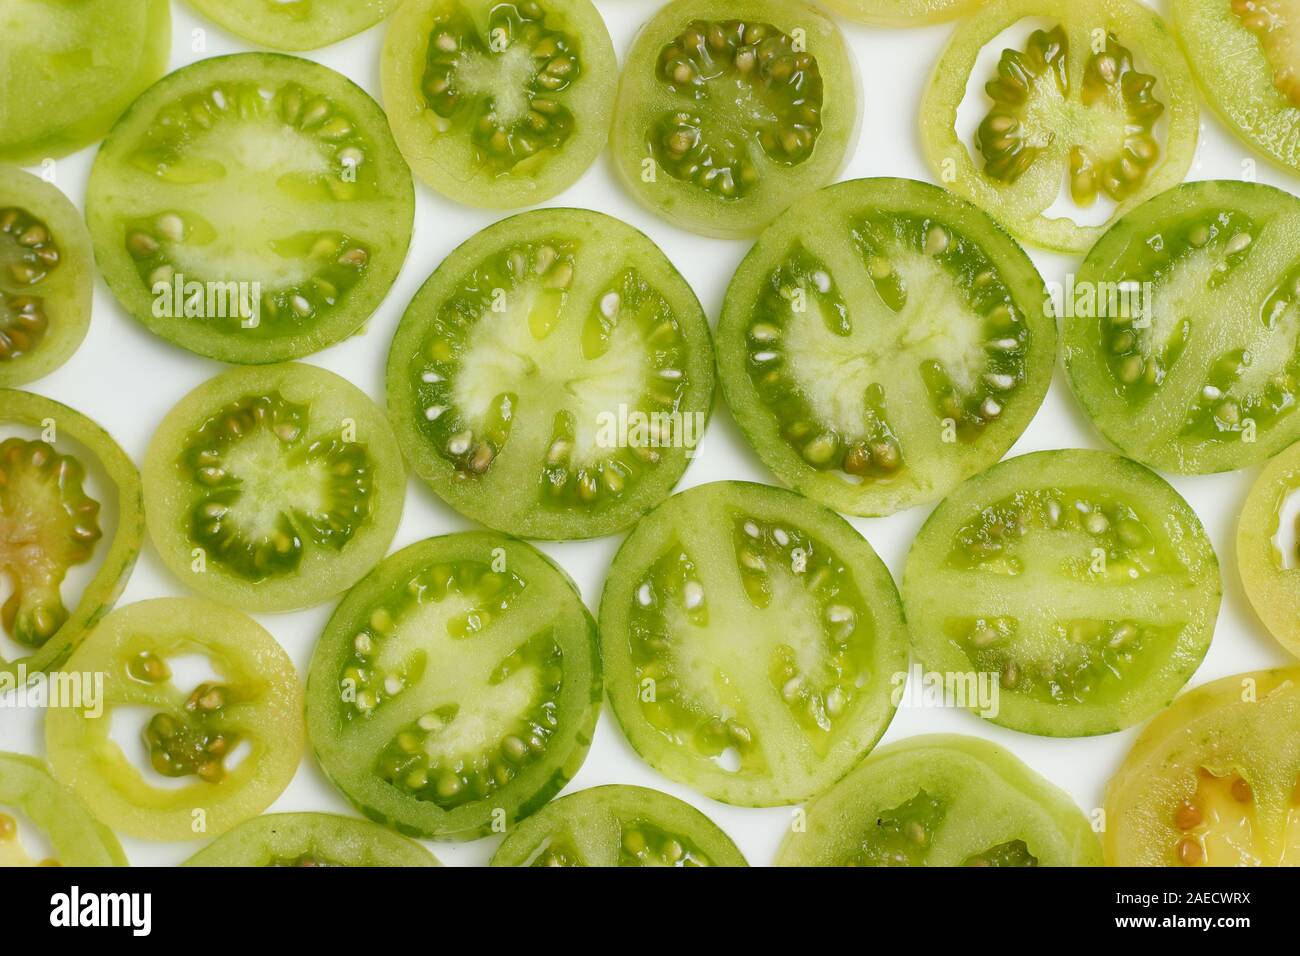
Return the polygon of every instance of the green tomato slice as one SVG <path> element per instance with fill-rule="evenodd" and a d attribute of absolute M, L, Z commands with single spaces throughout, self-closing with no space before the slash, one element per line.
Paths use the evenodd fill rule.
<path fill-rule="evenodd" d="M 1180 697 L 1145 728 L 1106 790 L 1104 851 L 1107 866 L 1295 866 L 1300 863 L 1300 669 L 1290 668 L 1229 676 L 1194 689 Z"/>
<path fill-rule="evenodd" d="M 42 865 L 49 866 L 106 867 L 127 865 L 127 860 L 115 836 L 94 818 L 71 792 L 52 779 L 43 762 L 25 755 L 0 753 L 0 868 Z M 24 832 L 29 825 L 38 832 L 37 841 L 49 846 L 50 855 L 35 859 L 24 845 Z"/>
<path fill-rule="evenodd" d="M 440 865 L 436 858 L 423 846 L 375 823 L 327 813 L 283 813 L 260 816 L 242 823 L 182 864 L 188 867 L 432 867 Z"/>
<path fill-rule="evenodd" d="M 574 793 L 553 802 L 514 828 L 492 858 L 491 866 L 680 867 L 718 866 L 745 867 L 747 862 L 730 838 L 698 809 L 668 794 L 637 786 L 607 785 Z"/>
<path fill-rule="evenodd" d="M 317 351 L 356 332 L 380 304 L 403 263 L 411 235 L 415 198 L 411 179 L 377 103 L 345 77 L 312 61 L 278 54 L 248 53 L 206 59 L 174 72 L 145 92 L 119 121 L 97 155 L 88 186 L 86 213 L 98 263 L 110 288 L 130 316 L 167 341 L 211 358 L 245 364 L 275 363 Z"/>
<path fill-rule="evenodd" d="M 6 0 L 0 13 L 0 161 L 27 166 L 64 156 L 101 138 L 136 96 L 165 72 L 172 40 L 169 0 Z"/>
<path fill-rule="evenodd" d="M 722 802 L 746 806 L 783 805 L 807 799 L 842 777 L 879 739 L 892 718 L 891 681 L 907 667 L 906 635 L 900 602 L 890 574 L 868 543 L 841 517 L 791 492 L 744 482 L 717 482 L 679 493 L 641 520 L 617 553 L 605 585 L 600 610 L 601 638 L 611 706 L 630 743 L 649 764 L 677 781 Z"/>
<path fill-rule="evenodd" d="M 1098 866 L 1101 862 L 1101 846 L 1088 821 L 1068 795 L 1032 771 L 1009 752 L 979 738 L 955 735 L 931 735 L 911 738 L 876 751 L 854 771 L 807 807 L 805 826 L 788 834 L 777 857 L 778 866 L 836 866 L 1029 867 Z"/>
<path fill-rule="evenodd" d="M 1124 453 L 1157 468 L 1189 475 L 1238 469 L 1267 459 L 1300 438 L 1300 416 L 1294 414 L 1300 392 L 1300 199 L 1273 187 L 1232 181 L 1206 181 L 1181 185 L 1136 209 L 1108 231 L 1087 256 L 1077 276 L 1073 315 L 1064 326 L 1065 360 L 1075 394 L 1099 431 Z"/>
<path fill-rule="evenodd" d="M 603 19 L 589 0 L 412 0 L 402 5 L 389 26 L 381 62 L 384 101 L 397 142 L 418 175 L 436 191 L 467 205 L 500 209 L 519 208 L 544 201 L 567 189 L 586 172 L 607 143 L 617 80 L 617 58 Z"/>
<path fill-rule="evenodd" d="M 917 537 L 907 557 L 903 593 L 914 649 L 927 671 L 965 677 L 988 675 L 999 691 L 991 708 L 960 700 L 995 723 L 1028 733 L 1066 737 L 1106 734 L 1133 725 L 1166 705 L 1193 674 L 1209 647 L 1221 597 L 1218 560 L 1197 515 L 1171 486 L 1139 464 L 1103 451 L 1042 451 L 1007 460 L 961 486 L 934 511 Z"/>
<path fill-rule="evenodd" d="M 703 433 L 712 402 L 715 365 L 706 317 L 691 289 L 654 243 L 632 227 L 598 212 L 547 209 L 510 218 L 477 234 L 442 263 L 417 294 L 399 325 L 390 353 L 387 377 L 389 411 L 400 442 L 415 470 L 450 506 L 489 527 L 520 536 L 553 539 L 589 538 L 621 530 L 672 492 Z"/>
<path fill-rule="evenodd" d="M 64 405 L 30 393 L 0 389 L 0 559 L 0 572 L 10 579 L 9 597 L 0 608 L 0 627 L 25 653 L 8 660 L 0 653 L 0 678 L 18 679 L 61 666 L 121 593 L 137 558 L 145 529 L 140 476 L 130 458 L 100 426 Z M 94 562 L 99 566 L 74 602 L 75 590 L 65 579 L 74 568 Z"/>
<path fill-rule="evenodd" d="M 624 65 L 614 122 L 613 145 L 616 165 L 631 192 L 662 217 L 689 231 L 725 237 L 751 235 L 805 195 L 831 182 L 839 173 L 857 137 L 859 114 L 857 69 L 838 26 L 818 10 L 798 0 L 676 0 L 660 10 L 638 35 Z"/>
<path fill-rule="evenodd" d="M 364 393 L 337 375 L 314 366 L 293 363 L 276 366 L 228 370 L 192 391 L 168 413 L 152 440 L 145 461 L 145 503 L 151 537 L 165 563 L 176 576 L 207 597 L 251 611 L 286 611 L 318 604 L 351 587 L 384 556 L 394 536 L 404 504 L 406 477 L 399 447 L 385 416 Z"/>
<path fill-rule="evenodd" d="M 249 41 L 272 49 L 288 51 L 312 50 L 332 44 L 364 31 L 386 17 L 401 0 L 269 0 L 188 0 L 189 4 L 223 28 Z"/>
<path fill-rule="evenodd" d="M 829 10 L 851 19 L 871 24 L 890 26 L 909 26 L 950 20 L 965 15 L 980 5 L 981 0 L 821 0 L 822 4 Z"/>
<path fill-rule="evenodd" d="M 94 275 L 94 266 L 89 235 L 79 212 L 59 189 L 17 168 L 0 166 L 0 387 L 25 384 L 43 376 L 63 364 L 81 344 L 89 325 Z"/>
<path fill-rule="evenodd" d="M 1269 632 L 1291 653 L 1300 657 L 1300 545 L 1294 535 L 1298 529 L 1294 524 L 1290 536 L 1281 529 L 1283 511 L 1288 501 L 1300 488 L 1300 444 L 1295 444 L 1268 463 L 1251 487 L 1238 521 L 1237 542 L 1238 569 L 1243 588 L 1252 607 Z"/>
<path fill-rule="evenodd" d="M 1300 172 L 1300 63 L 1297 59 L 1300 11 L 1290 0 L 1172 0 L 1173 24 L 1205 98 L 1242 142 L 1281 165 Z"/>
<path fill-rule="evenodd" d="M 323 769 L 344 795 L 366 816 L 406 834 L 460 840 L 496 832 L 540 808 L 572 778 L 585 758 L 599 711 L 601 680 L 595 625 L 571 582 L 557 566 L 526 543 L 497 534 L 470 532 L 429 539 L 390 556 L 348 593 L 329 621 L 313 656 L 308 684 L 307 716 L 310 740 Z"/>
<path fill-rule="evenodd" d="M 235 610 L 199 599 L 149 600 L 124 607 L 105 617 L 65 666 L 68 673 L 103 675 L 102 695 L 87 704 L 52 709 L 46 716 L 46 743 L 53 775 L 72 789 L 96 816 L 116 830 L 144 839 L 163 841 L 193 840 L 218 835 L 265 810 L 286 787 L 296 771 L 304 749 L 303 693 L 292 663 L 275 639 L 252 619 Z M 213 675 L 195 682 L 185 676 L 195 658 L 203 659 Z M 130 745 L 126 726 L 134 718 L 144 725 Z"/>
<path fill-rule="evenodd" d="M 1065 6 L 1044 0 L 993 0 L 960 25 L 937 64 L 921 103 L 922 139 L 926 157 L 942 184 L 986 208 L 1023 241 L 1061 251 L 1083 252 L 1110 224 L 1146 199 L 1179 183 L 1190 167 L 1198 136 L 1199 112 L 1195 86 L 1181 51 L 1159 16 L 1139 0 L 1077 0 Z M 1007 46 L 986 85 L 988 110 L 969 144 L 958 131 L 958 112 L 973 76 L 982 51 L 1015 24 L 1051 21 L 1030 34 L 1023 47 Z M 1113 210 L 1103 225 L 1082 225 L 1069 215 L 1054 215 L 1065 179 L 1068 197 L 1082 211 L 1100 200 Z"/>
<path fill-rule="evenodd" d="M 718 328 L 719 369 L 724 395 L 746 437 L 781 481 L 839 511 L 867 515 L 886 514 L 939 497 L 1002 457 L 1028 425 L 1048 389 L 1055 365 L 1056 323 L 1044 307 L 1046 291 L 1036 268 L 1017 243 L 977 207 L 931 185 L 900 179 L 867 179 L 827 187 L 784 214 L 766 230 L 731 282 Z"/>

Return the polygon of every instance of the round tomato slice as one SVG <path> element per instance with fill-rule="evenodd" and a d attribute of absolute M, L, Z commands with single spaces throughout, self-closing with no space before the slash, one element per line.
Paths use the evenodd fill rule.
<path fill-rule="evenodd" d="M 151 536 L 162 558 L 175 575 L 205 596 L 251 611 L 284 611 L 315 605 L 348 589 L 382 558 L 394 537 L 404 503 L 406 475 L 399 448 L 388 422 L 367 395 L 337 375 L 314 366 L 294 364 L 229 370 L 195 389 L 169 412 L 152 440 L 145 461 L 145 502 Z"/>
<path fill-rule="evenodd" d="M 17 168 L 0 166 L 0 386 L 25 384 L 45 375 L 64 363 L 82 342 L 89 325 L 94 274 L 90 238 L 79 212 L 59 189 Z"/>
<path fill-rule="evenodd" d="M 680 867 L 719 866 L 744 868 L 746 861 L 731 839 L 704 814 L 681 800 L 658 791 L 635 786 L 609 785 L 585 790 L 554 801 L 514 828 L 492 858 L 491 866 Z"/>
<path fill-rule="evenodd" d="M 1056 329 L 1039 273 L 1021 248 L 980 209 L 936 187 L 903 179 L 868 179 L 828 187 L 788 211 L 766 230 L 731 282 L 718 328 L 719 369 L 724 393 L 735 418 L 762 459 L 784 483 L 842 512 L 877 516 L 937 498 L 1002 457 L 1028 425 L 1048 389 L 1056 360 Z"/>
<path fill-rule="evenodd" d="M 429 539 L 390 556 L 348 593 L 330 620 L 314 653 L 308 685 L 307 717 L 311 742 L 326 774 L 363 814 L 407 834 L 460 840 L 496 832 L 540 808 L 570 780 L 585 759 L 599 711 L 601 680 L 595 625 L 570 580 L 550 560 L 525 543 L 498 534 L 470 532 Z"/>
<path fill-rule="evenodd" d="M 130 458 L 100 426 L 64 405 L 31 393 L 0 389 L 0 542 L 0 573 L 9 578 L 9 595 L 0 608 L 0 629 L 26 653 L 7 661 L 0 653 L 0 693 L 8 679 L 21 682 L 35 673 L 60 666 L 121 594 L 137 558 L 145 529 L 140 476 Z M 97 564 L 97 570 L 80 588 L 66 580 L 70 573 L 80 579 L 79 566 Z"/>
<path fill-rule="evenodd" d="M 1300 45 L 1300 10 L 1289 0 L 1172 0 L 1172 19 L 1199 85 L 1206 98 L 1242 142 L 1284 166 L 1300 172 Z"/>
<path fill-rule="evenodd" d="M 426 282 L 404 315 L 390 351 L 387 376 L 389 411 L 402 446 L 417 473 L 448 503 L 465 515 L 509 534 L 548 539 L 588 538 L 622 530 L 672 491 L 702 436 L 712 404 L 715 364 L 706 317 L 691 289 L 655 244 L 630 226 L 597 212 L 549 209 L 516 216 L 488 228 L 457 249 Z"/>
<path fill-rule="evenodd" d="M 191 5 L 223 28 L 251 42 L 277 50 L 294 51 L 312 50 L 332 44 L 363 31 L 385 18 L 401 0 L 230 0 L 187 0 Z"/>
<path fill-rule="evenodd" d="M 618 69 L 615 51 L 603 20 L 590 0 L 412 0 L 402 5 L 389 26 L 381 62 L 384 101 L 396 140 L 417 174 L 436 191 L 467 205 L 505 209 L 537 204 L 569 188 L 592 164 L 607 143 Z"/>
<path fill-rule="evenodd" d="M 431 867 L 440 865 L 436 858 L 421 845 L 373 822 L 325 813 L 284 813 L 260 816 L 239 825 L 185 862 L 186 867 Z"/>
<path fill-rule="evenodd" d="M 276 362 L 317 351 L 356 332 L 382 300 L 403 263 L 411 235 L 415 199 L 411 178 L 377 103 L 345 77 L 309 60 L 276 54 L 247 53 L 206 59 L 173 73 L 141 95 L 114 128 L 96 158 L 88 186 L 86 212 L 97 260 L 107 283 L 127 312 L 161 338 L 202 355 L 245 365 Z"/>
<path fill-rule="evenodd" d="M 101 138 L 128 105 L 165 71 L 172 42 L 169 0 L 77 0 L 76 4 L 55 0 L 6 0 L 0 12 L 0 161 L 26 166 L 61 157 Z"/>
<path fill-rule="evenodd" d="M 1105 803 L 1107 826 L 1104 838 L 1105 861 L 1112 866 L 1300 866 L 1300 668 L 1235 675 L 1211 682 L 1183 695 L 1150 723 L 1107 788 Z"/>
<path fill-rule="evenodd" d="M 797 0 L 676 0 L 663 8 L 640 32 L 624 64 L 613 133 L 614 159 L 632 193 L 665 219 L 693 232 L 726 237 L 754 234 L 786 208 L 837 177 L 857 137 L 860 110 L 856 65 L 836 24 L 819 11 Z"/>
<path fill-rule="evenodd" d="M 1300 415 L 1294 414 L 1300 394 L 1300 200 L 1277 188 L 1234 181 L 1186 183 L 1144 204 L 1110 229 L 1089 253 L 1077 275 L 1064 329 L 1065 359 L 1074 392 L 1100 432 L 1125 453 L 1161 470 L 1190 474 L 1236 470 L 1264 460 L 1300 438 Z"/>
<path fill-rule="evenodd" d="M 91 867 L 126 866 L 127 860 L 115 836 L 94 818 L 69 790 L 56 782 L 49 774 L 42 762 L 25 755 L 0 753 L 0 868 L 37 865 Z M 29 825 L 36 831 L 36 842 L 49 846 L 51 855 L 33 859 L 23 841 Z"/>
<path fill-rule="evenodd" d="M 958 488 L 930 515 L 909 552 L 902 591 L 915 651 L 928 671 L 977 679 L 987 675 L 998 692 L 991 707 L 968 705 L 995 723 L 1028 733 L 1067 737 L 1110 733 L 1138 723 L 1168 703 L 1194 672 L 1209 647 L 1221 597 L 1218 562 L 1207 534 L 1190 506 L 1162 479 L 1138 464 L 1103 451 L 1044 451 L 1004 461 Z"/>
<path fill-rule="evenodd" d="M 1237 540 L 1237 560 L 1241 582 L 1251 605 L 1270 633 L 1294 655 L 1300 656 L 1300 546 L 1295 536 L 1281 531 L 1282 514 L 1288 500 L 1300 487 L 1300 443 L 1290 447 L 1267 465 L 1252 486 L 1239 518 Z M 1279 541 L 1288 541 L 1289 545 L 1284 551 Z M 1300 526 L 1293 526 L 1294 532 L 1300 532 Z"/>
<path fill-rule="evenodd" d="M 980 5 L 980 0 L 820 0 L 823 6 L 850 19 L 872 24 L 891 26 L 908 26 L 950 20 L 964 15 Z"/>
<path fill-rule="evenodd" d="M 102 690 L 81 705 L 51 709 L 46 718 L 46 743 L 53 775 L 72 788 L 95 815 L 117 830 L 144 839 L 163 841 L 193 840 L 220 834 L 264 810 L 280 795 L 295 773 L 304 749 L 303 696 L 292 662 L 270 634 L 241 612 L 200 599 L 148 600 L 119 609 L 103 619 L 65 667 L 67 673 L 103 676 Z M 206 673 L 198 680 L 190 678 L 199 658 Z M 126 724 L 143 724 L 133 734 Z"/>
<path fill-rule="evenodd" d="M 1032 771 L 1009 752 L 979 738 L 956 735 L 931 735 L 910 738 L 875 752 L 854 771 L 807 807 L 805 826 L 788 834 L 776 860 L 778 866 L 1064 867 L 1101 865 L 1101 847 L 1088 821 L 1068 795 Z"/>
<path fill-rule="evenodd" d="M 906 636 L 900 602 L 890 574 L 867 542 L 841 517 L 791 492 L 744 482 L 717 482 L 681 492 L 642 519 L 617 553 L 604 588 L 600 611 L 601 638 L 611 706 L 630 743 L 647 762 L 671 778 L 722 802 L 747 806 L 783 805 L 809 798 L 842 777 L 875 744 L 892 718 L 891 680 L 907 668 Z"/>
<path fill-rule="evenodd" d="M 1040 0 L 994 0 L 960 25 L 936 67 L 921 104 L 924 154 L 942 183 L 986 208 L 1023 241 L 1054 249 L 1082 253 L 1101 235 L 1106 225 L 1081 225 L 1076 218 L 1098 219 L 1092 208 L 1099 200 L 1110 213 L 1107 225 L 1149 197 L 1180 182 L 1190 167 L 1198 136 L 1199 114 L 1196 89 L 1181 51 L 1158 14 L 1136 0 L 1075 0 L 1067 5 Z M 972 79 L 988 81 L 980 108 L 987 111 L 968 142 L 958 116 Z M 1009 30 L 1023 23 L 1028 39 L 1003 49 L 995 70 L 985 77 L 980 54 Z M 1073 202 L 1073 211 L 1058 216 L 1055 209 L 1065 198 Z M 1029 24 L 1044 24 L 1028 33 Z"/>

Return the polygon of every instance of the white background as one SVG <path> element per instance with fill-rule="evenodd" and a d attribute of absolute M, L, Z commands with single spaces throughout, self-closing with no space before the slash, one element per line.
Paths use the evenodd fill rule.
<path fill-rule="evenodd" d="M 102 423 L 138 464 L 159 421 L 178 400 L 224 367 L 158 340 L 127 316 L 98 279 L 89 337 L 65 367 L 27 388 L 68 404 Z M 918 146 L 917 111 L 925 80 L 954 25 L 905 30 L 876 29 L 840 21 L 859 64 L 864 105 L 863 136 L 842 178 L 896 176 L 932 180 Z M 405 307 L 430 272 L 458 244 L 503 215 L 459 207 L 418 183 L 415 234 L 405 268 L 363 334 L 304 360 L 342 374 L 383 404 L 383 373 L 389 342 Z M 1238 583 L 1234 552 L 1235 518 L 1257 469 L 1228 475 L 1171 479 L 1204 520 L 1222 562 L 1224 599 L 1214 642 L 1192 685 L 1249 669 L 1294 663 L 1255 620 Z M 1040 738 L 998 728 L 966 711 L 902 708 L 884 742 L 923 733 L 956 732 L 986 737 L 1008 748 L 1066 791 L 1088 812 L 1100 805 L 1105 783 L 1124 757 L 1137 731 L 1079 740 Z M 589 207 L 631 222 L 658 242 L 695 290 L 715 323 L 727 284 L 750 243 L 699 238 L 663 222 L 637 204 L 619 185 L 608 157 L 602 157 L 580 182 L 547 205 Z M 789 808 L 743 809 L 718 804 L 664 778 L 639 760 L 605 711 L 585 765 L 565 792 L 608 783 L 638 784 L 665 790 L 697 805 L 729 833 L 754 865 L 770 864 L 790 817 Z M 681 488 L 724 478 L 774 482 L 741 438 L 720 397 L 714 419 Z M 1083 418 L 1059 369 L 1044 406 L 1011 454 L 1061 447 L 1105 447 Z M 1203 106 L 1202 144 L 1190 179 L 1251 177 L 1296 191 L 1297 178 L 1253 159 Z M 174 2 L 172 70 L 207 56 L 253 49 Z M 471 526 L 412 476 L 406 510 L 393 548 Z M 307 56 L 342 72 L 379 99 L 378 58 L 385 27 L 381 26 Z M 542 545 L 575 579 L 593 612 L 619 535 L 590 542 Z M 899 577 L 909 543 L 930 509 L 922 506 L 885 519 L 851 519 Z M 304 676 L 314 644 L 333 607 L 333 602 L 308 611 L 257 618 L 281 641 Z M 303 810 L 352 812 L 309 757 L 271 811 Z M 659 7 L 658 0 L 596 0 L 622 60 L 638 27 Z M 186 594 L 147 544 L 119 606 L 147 598 Z M 0 749 L 43 755 L 41 713 L 32 710 L 0 709 Z M 123 838 L 133 864 L 179 864 L 203 844 L 159 844 Z M 81 208 L 95 146 L 57 163 L 57 185 Z M 444 864 L 472 865 L 486 862 L 500 839 L 496 837 L 469 843 L 429 843 Z M 1062 281 L 1077 259 L 1030 251 L 1047 281 Z M 206 53 L 192 52 L 194 30 L 206 30 Z"/>

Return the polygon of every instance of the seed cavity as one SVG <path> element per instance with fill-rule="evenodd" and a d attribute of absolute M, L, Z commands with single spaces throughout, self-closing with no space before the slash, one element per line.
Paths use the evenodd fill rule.
<path fill-rule="evenodd" d="M 33 353 L 44 340 L 49 330 L 49 320 L 45 310 L 45 301 L 33 287 L 39 286 L 61 263 L 61 252 L 47 226 L 24 209 L 16 207 L 0 208 L 0 364 Z"/>

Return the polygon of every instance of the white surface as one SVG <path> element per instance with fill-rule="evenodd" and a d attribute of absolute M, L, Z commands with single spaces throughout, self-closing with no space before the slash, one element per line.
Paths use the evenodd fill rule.
<path fill-rule="evenodd" d="M 157 340 L 125 314 L 99 280 L 89 338 L 66 366 L 28 388 L 71 405 L 102 423 L 138 464 L 153 431 L 173 403 L 224 367 Z M 841 21 L 861 69 L 864 105 L 863 136 L 843 178 L 885 175 L 931 180 L 920 151 L 915 119 L 923 85 L 953 25 L 910 30 L 879 30 Z M 395 325 L 420 284 L 453 247 L 504 215 L 467 209 L 443 199 L 418 183 L 415 235 L 405 268 L 364 334 L 305 359 L 347 377 L 382 404 L 384 363 Z M 1224 601 L 1214 642 L 1192 685 L 1249 669 L 1295 663 L 1254 619 L 1237 580 L 1234 555 L 1235 517 L 1256 470 L 1226 475 L 1172 480 L 1205 522 L 1222 562 Z M 1029 736 L 998 728 L 965 711 L 903 708 L 889 729 L 885 743 L 922 733 L 954 732 L 983 736 L 1007 747 L 1045 776 L 1070 792 L 1085 812 L 1099 806 L 1105 783 L 1130 747 L 1136 730 L 1091 739 L 1061 740 Z M 656 240 L 691 283 L 715 323 L 727 283 L 750 243 L 704 239 L 673 228 L 641 207 L 620 187 L 606 155 L 576 185 L 548 205 L 590 207 L 631 222 Z M 770 864 L 790 817 L 790 809 L 745 810 L 718 804 L 660 776 L 634 755 L 606 709 L 586 763 L 566 792 L 607 783 L 643 784 L 674 794 L 701 808 L 734 838 L 753 865 Z M 744 443 L 720 398 L 716 414 L 682 488 L 722 478 L 774 482 Z M 1079 411 L 1059 370 L 1044 406 L 1011 454 L 1061 447 L 1105 447 Z M 172 70 L 208 56 L 253 49 L 175 2 Z M 1202 146 L 1190 178 L 1245 178 L 1255 173 L 1255 160 L 1204 109 Z M 405 515 L 392 549 L 471 525 L 412 477 Z M 603 578 L 620 537 L 591 542 L 541 545 L 576 579 L 589 606 L 595 611 Z M 384 25 L 308 56 L 346 74 L 379 99 L 378 60 Z M 852 519 L 898 578 L 911 540 L 930 509 L 922 506 L 885 519 Z M 308 611 L 257 618 L 280 640 L 304 675 L 314 644 L 333 607 L 333 602 Z M 351 812 L 309 756 L 271 811 L 317 810 Z M 186 593 L 147 545 L 119 604 Z M 659 6 L 658 0 L 596 0 L 622 58 L 638 28 Z M 0 749 L 43 755 L 40 712 L 0 709 Z M 178 864 L 204 844 L 155 844 L 126 838 L 122 841 L 133 864 Z M 57 184 L 81 208 L 94 146 L 57 163 Z M 486 863 L 500 837 L 460 844 L 428 844 L 450 866 Z M 1030 251 L 1047 281 L 1062 281 L 1076 259 Z M 1257 179 L 1297 191 L 1300 181 L 1260 161 Z M 196 29 L 206 30 L 206 53 L 190 51 Z"/>

